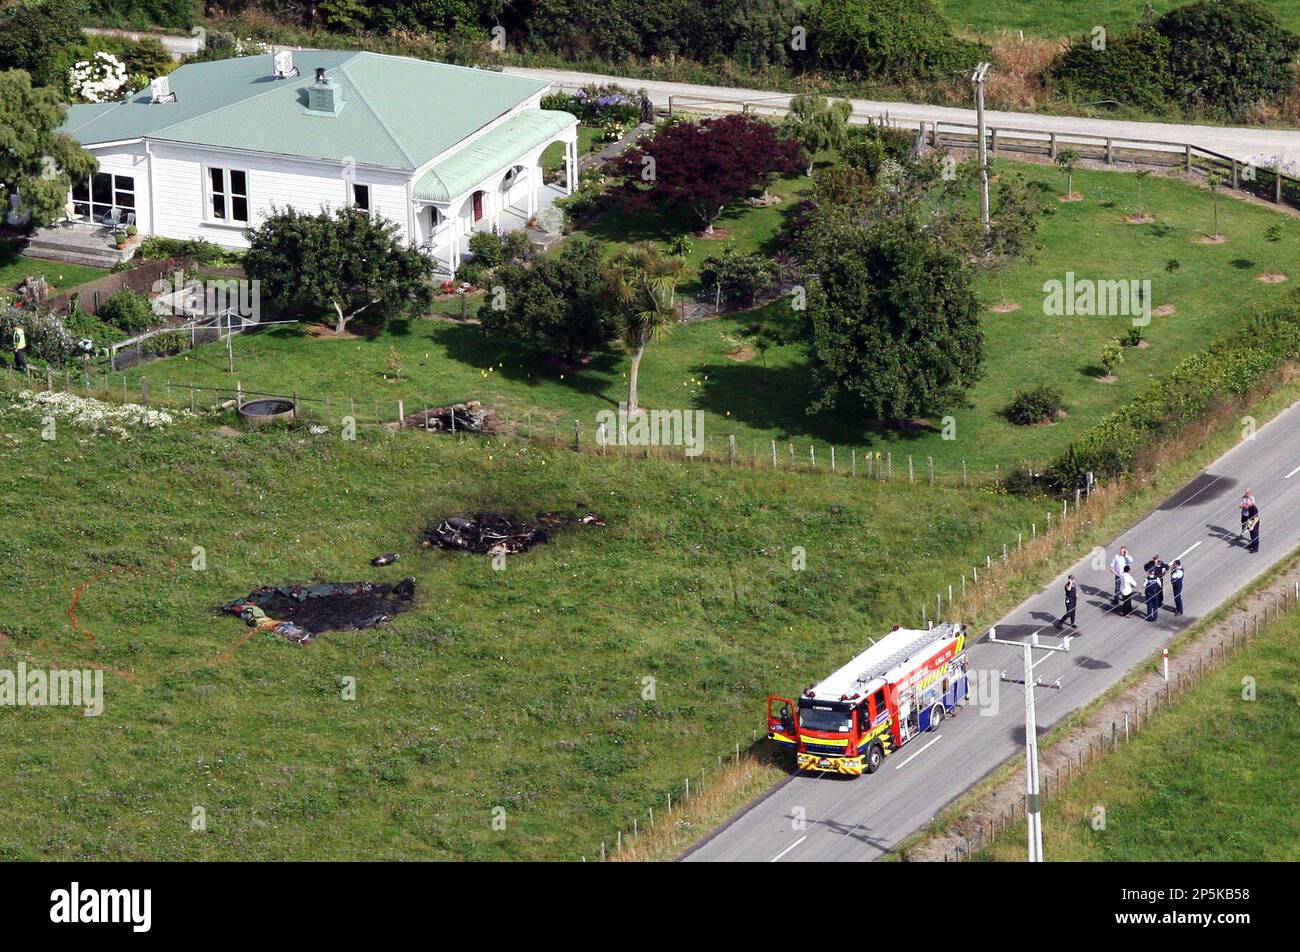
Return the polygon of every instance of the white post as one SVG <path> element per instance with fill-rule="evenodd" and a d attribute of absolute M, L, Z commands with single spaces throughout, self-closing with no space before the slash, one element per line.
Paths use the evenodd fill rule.
<path fill-rule="evenodd" d="M 981 173 L 981 218 L 984 236 L 988 238 L 990 231 L 989 190 L 988 163 L 984 110 L 984 83 L 987 71 L 992 67 L 990 63 L 985 62 L 977 65 L 972 77 L 975 87 L 977 117 L 978 157 Z"/>
<path fill-rule="evenodd" d="M 1036 716 L 1033 683 L 1026 683 L 1025 688 L 1025 697 L 1027 781 L 1027 791 L 1026 812 L 1029 862 L 1042 862 L 1041 818 L 1039 800 L 1037 747 L 1036 740 Z M 1031 682 L 1033 665 L 1031 643 L 1025 642 L 1023 654 L 1027 682 Z"/>

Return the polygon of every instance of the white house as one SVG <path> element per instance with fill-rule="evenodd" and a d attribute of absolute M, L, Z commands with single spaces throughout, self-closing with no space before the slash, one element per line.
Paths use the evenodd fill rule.
<path fill-rule="evenodd" d="M 93 224 L 133 217 L 139 232 L 175 238 L 202 238 L 227 247 L 247 247 L 245 230 L 260 223 L 273 208 L 291 206 L 305 212 L 353 204 L 395 222 L 405 240 L 430 252 L 440 272 L 453 272 L 467 252 L 467 238 L 473 231 L 519 228 L 556 197 L 573 191 L 577 173 L 576 117 L 539 108 L 548 82 L 489 71 L 366 52 L 330 51 L 283 52 L 187 65 L 123 102 L 70 106 L 63 129 L 99 160 L 99 172 L 70 191 L 68 215 Z M 545 185 L 540 162 L 547 146 L 564 143 L 565 186 Z"/>

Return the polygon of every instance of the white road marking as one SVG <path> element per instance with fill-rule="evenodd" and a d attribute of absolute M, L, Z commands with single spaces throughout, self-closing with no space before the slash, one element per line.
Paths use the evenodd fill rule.
<path fill-rule="evenodd" d="M 774 862 L 778 861 L 788 853 L 807 839 L 807 835 L 801 837 L 772 859 L 770 862 Z"/>
<path fill-rule="evenodd" d="M 1284 479 L 1288 479 L 1300 472 L 1300 465 L 1285 475 Z"/>
<path fill-rule="evenodd" d="M 1195 543 L 1177 556 L 1175 560 L 1180 560 L 1183 558 L 1196 548 L 1201 545 L 1203 540 L 1202 540 Z"/>
<path fill-rule="evenodd" d="M 897 765 L 896 764 L 895 770 L 900 769 L 908 763 L 910 762 L 939 740 L 943 735 L 936 735 L 935 738 L 918 750 L 905 760 Z"/>

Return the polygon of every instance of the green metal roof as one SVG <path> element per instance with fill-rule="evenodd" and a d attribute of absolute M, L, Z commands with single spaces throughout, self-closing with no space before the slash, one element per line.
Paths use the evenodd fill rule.
<path fill-rule="evenodd" d="M 445 203 L 457 196 L 465 193 L 496 172 L 502 172 L 515 163 L 526 153 L 578 123 L 577 119 L 568 112 L 530 109 L 509 120 L 471 143 L 434 167 L 419 179 L 413 190 L 413 198 L 423 201 Z"/>
<path fill-rule="evenodd" d="M 489 71 L 369 52 L 295 50 L 292 57 L 302 76 L 276 79 L 271 54 L 183 65 L 168 77 L 177 102 L 153 104 L 147 89 L 117 104 L 72 105 L 62 129 L 85 146 L 142 137 L 251 151 L 407 169 L 417 168 L 549 86 L 549 82 Z M 307 112 L 307 91 L 319 66 L 343 90 L 344 106 L 336 116 Z"/>

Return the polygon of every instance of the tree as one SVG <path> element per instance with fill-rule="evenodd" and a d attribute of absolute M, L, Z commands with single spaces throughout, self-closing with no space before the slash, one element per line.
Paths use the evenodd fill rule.
<path fill-rule="evenodd" d="M 605 297 L 601 251 L 595 243 L 581 235 L 566 242 L 556 254 L 538 258 L 530 265 L 511 263 L 502 266 L 494 275 L 500 294 L 494 287 L 480 309 L 479 314 L 484 332 L 493 337 L 517 343 L 552 358 L 566 366 L 574 366 L 610 338 L 614 321 Z"/>
<path fill-rule="evenodd" d="M 1275 13 L 1256 0 L 1198 0 L 1169 10 L 1155 21 L 1154 28 L 1170 42 L 1171 85 L 1176 98 L 1205 102 L 1231 116 L 1239 116 L 1259 100 L 1271 100 L 1285 93 L 1294 84 L 1294 61 L 1300 48 L 1300 36 L 1285 28 Z"/>
<path fill-rule="evenodd" d="M 678 318 L 674 299 L 676 284 L 683 267 L 682 259 L 664 256 L 650 243 L 639 243 L 615 253 L 604 273 L 606 299 L 612 306 L 620 322 L 620 334 L 631 355 L 627 409 L 629 415 L 639 413 L 638 390 L 640 366 L 647 344 L 668 333 Z"/>
<path fill-rule="evenodd" d="M 50 224 L 62 215 L 72 180 L 84 180 L 95 171 L 98 162 L 70 137 L 57 131 L 67 115 L 54 89 L 34 87 L 27 73 L 19 69 L 0 73 L 0 215 L 6 214 L 15 191 L 21 196 L 21 205 L 31 224 L 38 227 Z"/>
<path fill-rule="evenodd" d="M 1219 190 L 1225 179 L 1224 174 L 1211 169 L 1207 174 L 1207 185 L 1211 191 L 1212 195 L 1213 219 L 1213 231 L 1210 237 L 1215 239 L 1219 238 L 1218 213 L 1218 202 Z"/>
<path fill-rule="evenodd" d="M 309 216 L 294 209 L 275 210 L 261 225 L 247 232 L 250 244 L 244 263 L 249 278 L 258 280 L 272 301 L 285 308 L 334 314 L 335 334 L 342 334 L 351 321 L 367 310 L 382 319 L 419 310 L 431 301 L 429 274 L 433 263 L 420 251 L 410 247 L 399 237 L 397 225 L 351 206 Z"/>
<path fill-rule="evenodd" d="M 1067 176 L 1067 187 L 1066 200 L 1073 200 L 1075 195 L 1072 186 L 1072 178 L 1075 165 L 1080 158 L 1080 154 L 1072 149 L 1062 149 L 1057 154 L 1055 162 Z"/>
<path fill-rule="evenodd" d="M 21 69 L 29 73 L 34 85 L 57 85 L 63 80 L 54 66 L 62 48 L 79 42 L 82 37 L 80 26 L 84 13 L 82 5 L 74 0 L 49 0 L 43 3 L 32 4 L 24 3 L 10 4 L 0 11 L 0 70 Z"/>
<path fill-rule="evenodd" d="M 713 224 L 728 202 L 742 196 L 775 172 L 792 172 L 803 168 L 803 150 L 796 140 L 781 138 L 775 125 L 743 114 L 731 114 L 724 117 L 697 122 L 678 122 L 662 128 L 643 144 L 626 152 L 614 164 L 613 173 L 624 179 L 613 191 L 627 209 L 665 206 L 692 211 L 700 220 L 706 233 L 713 233 Z"/>
<path fill-rule="evenodd" d="M 931 413 L 944 413 L 960 404 L 967 389 L 979 378 L 983 359 L 983 339 L 967 253 L 925 225 L 923 216 L 907 213 L 859 223 L 841 223 L 824 235 L 807 267 L 816 277 L 810 282 L 807 305 L 809 342 L 815 394 L 809 413 L 835 406 L 842 396 L 854 397 L 876 420 L 891 422 Z"/>
<path fill-rule="evenodd" d="M 828 101 L 826 97 L 813 94 L 800 94 L 792 98 L 787 116 L 782 124 L 782 132 L 789 138 L 799 141 L 808 155 L 807 175 L 812 176 L 816 153 L 828 149 L 841 149 L 848 141 L 848 120 L 852 111 L 851 104 L 845 100 Z"/>
<path fill-rule="evenodd" d="M 1151 170 L 1147 169 L 1135 171 L 1136 180 L 1137 198 L 1137 212 L 1138 218 L 1144 221 L 1147 217 L 1146 206 L 1143 199 L 1144 193 L 1144 186 L 1146 179 L 1151 175 Z"/>
<path fill-rule="evenodd" d="M 1121 340 L 1117 338 L 1110 338 L 1103 344 L 1101 354 L 1101 365 L 1107 379 L 1117 377 L 1117 370 L 1123 362 L 1123 345 Z"/>
<path fill-rule="evenodd" d="M 949 23 L 932 0 L 819 0 L 808 7 L 804 20 L 818 68 L 872 80 L 899 81 L 950 79 L 954 74 L 965 71 L 987 56 L 986 47 L 956 38 Z"/>

